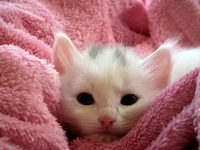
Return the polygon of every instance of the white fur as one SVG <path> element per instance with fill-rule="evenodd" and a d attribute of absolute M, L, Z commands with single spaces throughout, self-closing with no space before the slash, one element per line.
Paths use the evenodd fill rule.
<path fill-rule="evenodd" d="M 162 50 L 161 51 L 165 49 L 169 51 L 170 51 L 171 55 L 171 61 L 172 61 L 170 77 L 169 84 L 170 85 L 177 81 L 182 77 L 191 71 L 200 66 L 200 47 L 192 48 L 182 48 L 178 46 L 177 47 L 177 42 L 173 40 L 170 40 L 159 47 L 158 50 Z"/>
<path fill-rule="evenodd" d="M 63 44 L 62 41 L 67 40 L 66 43 L 70 43 L 65 34 L 58 34 L 56 37 L 56 41 L 54 45 L 54 52 L 55 67 L 60 73 L 60 77 L 62 85 L 61 90 L 64 98 L 63 105 L 63 113 L 67 122 L 70 126 L 70 130 L 76 130 L 79 136 L 90 136 L 98 140 L 105 142 L 110 142 L 118 139 L 129 131 L 135 124 L 142 112 L 154 101 L 155 97 L 168 83 L 172 84 L 176 80 L 190 71 L 196 66 L 200 66 L 200 51 L 196 50 L 184 52 L 172 52 L 173 46 L 169 44 L 159 48 L 154 54 L 145 59 L 141 59 L 134 54 L 129 48 L 123 48 L 125 52 L 125 56 L 128 63 L 125 65 L 120 65 L 119 61 L 114 56 L 115 47 L 114 49 L 109 47 L 105 48 L 101 55 L 93 60 L 90 57 L 87 50 L 85 52 L 73 55 L 73 51 L 76 51 L 75 47 Z M 102 133 L 103 129 L 102 125 L 98 118 L 103 115 L 111 116 L 116 119 L 109 131 L 109 133 Z M 96 103 L 87 106 L 80 104 L 77 100 L 77 95 L 83 92 L 91 93 Z M 139 98 L 138 102 L 133 105 L 125 106 L 120 103 L 121 99 L 124 95 L 129 93 L 136 94 Z M 68 53 L 65 55 L 69 58 L 72 54 L 74 59 L 69 63 L 65 64 L 63 53 Z M 167 76 L 162 74 L 169 71 L 169 77 L 170 77 L 170 71 L 172 71 L 171 79 Z M 170 66 L 169 60 L 173 60 L 174 65 Z M 60 49 L 57 49 L 58 45 L 62 45 Z M 60 72 L 60 65 L 64 68 Z"/>
<path fill-rule="evenodd" d="M 200 66 L 200 48 L 197 48 L 193 49 L 185 49 L 177 51 L 174 52 L 172 56 L 173 56 L 172 59 L 174 63 L 173 69 L 171 75 L 172 73 L 172 75 L 171 79 L 170 84 L 172 84 L 191 71 Z"/>

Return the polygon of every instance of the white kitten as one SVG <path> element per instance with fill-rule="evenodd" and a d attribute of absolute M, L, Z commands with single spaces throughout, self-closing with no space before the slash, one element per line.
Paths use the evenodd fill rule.
<path fill-rule="evenodd" d="M 61 90 L 64 98 L 63 105 L 63 113 L 70 130 L 73 130 L 77 136 L 89 136 L 104 142 L 110 142 L 118 139 L 127 133 L 134 125 L 141 114 L 154 100 L 156 95 L 169 84 L 170 84 L 191 70 L 196 66 L 199 66 L 200 62 L 197 55 L 200 57 L 200 51 L 195 50 L 184 52 L 174 52 L 174 44 L 166 44 L 160 47 L 158 50 L 148 57 L 144 59 L 139 58 L 131 49 L 120 46 L 114 47 L 92 46 L 87 50 L 83 52 L 78 52 L 70 39 L 63 33 L 58 33 L 55 38 L 54 48 L 54 59 L 55 69 L 59 72 L 62 85 Z M 196 60 L 195 64 L 193 63 L 189 64 L 189 59 Z M 173 75 L 169 75 L 171 71 Z"/>

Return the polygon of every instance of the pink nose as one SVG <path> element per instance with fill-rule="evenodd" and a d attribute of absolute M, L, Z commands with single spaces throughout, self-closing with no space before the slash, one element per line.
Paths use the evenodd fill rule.
<path fill-rule="evenodd" d="M 99 119 L 103 126 L 107 129 L 111 127 L 114 121 L 115 123 L 116 119 L 112 117 L 108 116 L 103 116 L 100 118 Z"/>

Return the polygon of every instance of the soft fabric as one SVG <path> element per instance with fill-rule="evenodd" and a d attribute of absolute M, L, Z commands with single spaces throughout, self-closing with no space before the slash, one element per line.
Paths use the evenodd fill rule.
<path fill-rule="evenodd" d="M 181 38 L 179 44 L 182 46 L 194 47 L 200 45 L 200 0 L 194 0 L 123 0 L 119 1 L 115 0 L 21 0 L 4 0 L 0 2 L 0 149 L 35 150 L 66 150 L 70 149 L 97 150 L 110 150 L 114 149 L 139 150 L 197 149 L 200 142 L 200 83 L 199 68 L 193 71 L 185 76 L 179 81 L 166 89 L 156 98 L 155 102 L 141 117 L 137 124 L 128 134 L 118 141 L 110 144 L 103 144 L 88 138 L 68 142 L 65 133 L 60 124 L 62 121 L 62 115 L 60 111 L 60 102 L 61 98 L 59 90 L 60 84 L 58 74 L 51 65 L 53 34 L 58 31 L 65 31 L 80 51 L 84 50 L 91 43 L 102 43 L 110 45 L 114 45 L 118 43 L 123 43 L 128 46 L 135 47 L 135 51 L 142 57 L 147 56 L 165 41 L 171 38 Z"/>

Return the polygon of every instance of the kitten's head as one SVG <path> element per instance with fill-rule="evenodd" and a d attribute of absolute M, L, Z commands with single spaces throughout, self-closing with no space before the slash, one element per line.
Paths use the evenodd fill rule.
<path fill-rule="evenodd" d="M 131 50 L 122 46 L 112 47 L 92 46 L 87 50 L 83 52 L 78 52 L 70 39 L 63 33 L 58 33 L 55 38 L 54 48 L 54 59 L 55 69 L 59 72 L 62 86 L 61 88 L 64 99 L 63 104 L 63 111 L 66 121 L 69 126 L 69 130 L 73 130 L 79 136 L 89 136 L 101 141 L 108 142 L 116 140 L 127 133 L 134 125 L 141 114 L 153 101 L 157 93 L 167 85 L 169 76 L 170 64 L 170 55 L 168 50 L 159 50 L 147 58 L 145 59 L 141 59 L 134 54 Z"/>

